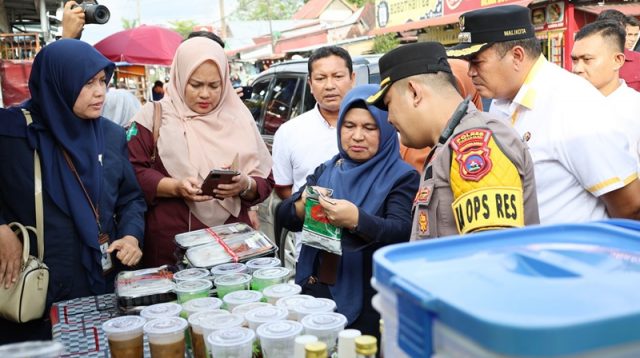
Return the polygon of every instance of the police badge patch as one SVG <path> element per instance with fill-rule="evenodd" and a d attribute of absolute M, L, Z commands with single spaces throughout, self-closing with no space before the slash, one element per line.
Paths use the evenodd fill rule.
<path fill-rule="evenodd" d="M 451 140 L 450 145 L 455 153 L 455 158 L 459 165 L 460 177 L 465 180 L 472 181 L 480 181 L 485 175 L 491 171 L 492 163 L 490 156 L 491 150 L 488 145 L 492 132 L 486 129 L 472 129 L 463 132 L 457 135 Z"/>

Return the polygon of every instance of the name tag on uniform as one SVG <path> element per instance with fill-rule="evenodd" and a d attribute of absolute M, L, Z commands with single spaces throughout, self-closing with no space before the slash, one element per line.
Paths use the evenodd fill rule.
<path fill-rule="evenodd" d="M 508 227 L 520 227 L 524 226 L 524 220 L 523 193 L 521 188 L 497 187 L 477 189 L 466 193 L 458 198 L 452 205 L 458 231 L 463 234 L 479 230 L 485 230 Z"/>
<path fill-rule="evenodd" d="M 108 274 L 113 268 L 113 264 L 111 254 L 107 252 L 109 245 L 109 237 L 106 233 L 101 233 L 98 238 L 101 254 L 101 263 L 104 275 Z"/>

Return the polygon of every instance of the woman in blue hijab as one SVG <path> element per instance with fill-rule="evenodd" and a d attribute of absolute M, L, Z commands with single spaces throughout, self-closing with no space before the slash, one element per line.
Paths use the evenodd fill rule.
<path fill-rule="evenodd" d="M 124 129 L 100 116 L 105 98 L 107 84 L 114 70 L 114 65 L 88 44 L 78 40 L 64 39 L 46 46 L 36 55 L 29 80 L 31 99 L 16 108 L 0 109 L 0 285 L 11 286 L 19 272 L 22 245 L 6 224 L 15 221 L 35 227 L 34 191 L 34 150 L 39 154 L 42 172 L 44 225 L 44 260 L 50 271 L 45 318 L 19 325 L 0 319 L 0 344 L 15 341 L 47 338 L 51 336 L 50 322 L 46 320 L 48 308 L 53 302 L 80 297 L 106 293 L 113 290 L 113 277 L 122 265 L 132 266 L 138 263 L 142 254 L 140 248 L 143 235 L 145 203 L 128 158 Z M 33 122 L 27 126 L 24 111 L 31 114 Z M 35 238 L 31 238 L 32 254 L 35 254 Z M 103 256 L 111 256 L 111 269 Z M 65 160 L 67 154 L 71 164 Z"/>
<path fill-rule="evenodd" d="M 336 300 L 337 310 L 348 318 L 348 328 L 355 328 L 366 334 L 379 335 L 379 314 L 370 306 L 374 291 L 370 284 L 372 273 L 372 255 L 377 248 L 389 244 L 408 241 L 411 229 L 411 213 L 412 201 L 418 188 L 419 174 L 400 158 L 397 131 L 387 122 L 387 112 L 366 104 L 365 100 L 379 89 L 378 85 L 363 85 L 354 88 L 345 97 L 340 108 L 338 123 L 338 140 L 339 154 L 318 167 L 307 179 L 307 184 L 280 205 L 277 218 L 291 231 L 301 231 L 304 218 L 305 191 L 307 186 L 315 186 L 334 190 L 330 200 L 320 197 L 320 202 L 327 220 L 335 226 L 343 228 L 342 239 L 342 255 L 338 256 L 303 244 L 296 268 L 296 282 L 303 287 L 303 293 Z"/>

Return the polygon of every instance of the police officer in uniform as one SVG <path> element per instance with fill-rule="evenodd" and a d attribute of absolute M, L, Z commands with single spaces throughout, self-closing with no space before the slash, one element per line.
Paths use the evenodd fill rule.
<path fill-rule="evenodd" d="M 380 91 L 368 98 L 368 102 L 389 111 L 389 120 L 400 133 L 402 143 L 411 148 L 433 147 L 422 175 L 421 184 L 414 202 L 411 240 L 415 240 L 501 228 L 518 227 L 539 223 L 533 166 L 527 147 L 512 128 L 480 111 L 468 99 L 463 99 L 459 93 L 443 46 L 435 42 L 424 42 L 399 47 L 384 55 L 379 62 L 382 80 Z"/>

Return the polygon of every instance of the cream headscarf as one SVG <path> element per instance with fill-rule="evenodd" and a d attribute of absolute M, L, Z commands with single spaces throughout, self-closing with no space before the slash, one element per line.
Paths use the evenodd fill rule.
<path fill-rule="evenodd" d="M 187 177 L 194 177 L 203 182 L 211 169 L 229 167 L 237 153 L 239 160 L 239 170 L 244 174 L 266 178 L 271 171 L 272 159 L 251 114 L 235 92 L 230 81 L 229 68 L 223 49 L 216 43 L 208 38 L 196 37 L 183 42 L 178 48 L 172 63 L 170 80 L 164 97 L 160 102 L 162 106 L 162 118 L 157 146 L 158 154 L 171 177 L 181 180 Z M 215 62 L 220 72 L 222 81 L 222 91 L 219 103 L 215 109 L 206 114 L 199 114 L 189 109 L 184 100 L 185 88 L 192 73 L 207 60 Z M 231 215 L 238 217 L 240 210 L 240 199 L 236 197 L 223 200 L 215 199 L 203 202 L 186 201 L 196 218 L 206 225 L 211 226 L 222 225 Z M 133 120 L 151 131 L 153 126 L 153 103 L 147 103 Z"/>

